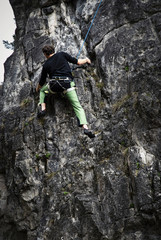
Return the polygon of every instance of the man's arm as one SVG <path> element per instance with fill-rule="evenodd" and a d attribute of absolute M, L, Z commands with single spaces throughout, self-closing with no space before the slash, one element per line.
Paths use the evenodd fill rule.
<path fill-rule="evenodd" d="M 41 76 L 38 84 L 36 88 L 36 92 L 38 92 L 43 85 L 44 85 L 46 81 L 47 73 L 44 67 L 44 65 L 41 73 Z"/>
<path fill-rule="evenodd" d="M 67 53 L 63 52 L 61 52 L 65 55 L 65 59 L 66 58 L 68 62 L 79 65 L 82 65 L 86 63 L 91 64 L 91 62 L 89 58 L 79 59 L 78 59 L 74 57 L 73 57 Z"/>
<path fill-rule="evenodd" d="M 86 63 L 91 64 L 91 60 L 88 58 L 84 58 L 86 59 L 78 59 L 77 63 L 78 65 L 82 65 Z"/>
<path fill-rule="evenodd" d="M 38 83 L 37 87 L 36 88 L 36 92 L 40 91 L 38 90 L 41 89 L 42 86 Z"/>

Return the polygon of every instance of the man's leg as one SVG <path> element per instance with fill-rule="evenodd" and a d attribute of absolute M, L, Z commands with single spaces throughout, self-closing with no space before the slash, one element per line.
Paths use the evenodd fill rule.
<path fill-rule="evenodd" d="M 40 93 L 39 97 L 40 97 L 39 105 L 41 105 L 41 112 L 38 113 L 37 117 L 40 118 L 44 116 L 45 116 L 46 110 L 45 95 L 45 91 L 48 91 L 49 90 L 48 85 L 47 83 L 46 85 L 45 85 L 40 89 Z"/>
<path fill-rule="evenodd" d="M 80 126 L 86 125 L 88 124 L 86 118 L 86 116 L 84 110 L 80 104 L 79 100 L 78 99 L 77 93 L 76 92 L 74 88 L 73 90 L 69 91 L 66 92 L 66 96 L 69 101 L 71 104 L 78 119 L 79 125 Z"/>
<path fill-rule="evenodd" d="M 84 129 L 84 133 L 90 137 L 91 138 L 95 137 L 95 135 L 90 131 L 88 129 L 86 116 L 84 110 L 80 104 L 79 100 L 78 99 L 77 93 L 76 92 L 74 88 L 73 90 L 69 91 L 66 92 L 66 96 L 69 101 L 71 104 L 77 117 L 79 122 L 79 126 L 82 126 Z"/>

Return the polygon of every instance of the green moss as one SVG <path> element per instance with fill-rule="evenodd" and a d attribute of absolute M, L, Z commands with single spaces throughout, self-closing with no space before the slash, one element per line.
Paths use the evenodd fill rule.
<path fill-rule="evenodd" d="M 126 95 L 124 96 L 118 101 L 114 104 L 113 105 L 112 107 L 114 112 L 115 112 L 121 108 L 124 104 L 126 102 L 127 102 L 130 97 L 129 95 Z"/>
<path fill-rule="evenodd" d="M 102 89 L 104 87 L 104 83 L 102 82 L 97 82 L 96 85 L 97 88 Z"/>
<path fill-rule="evenodd" d="M 47 159 L 49 159 L 51 155 L 51 153 L 47 152 L 46 155 L 45 155 Z"/>
<path fill-rule="evenodd" d="M 140 163 L 138 162 L 136 164 L 138 170 L 140 167 Z"/>
<path fill-rule="evenodd" d="M 129 72 L 127 71 L 129 71 L 129 66 L 125 66 L 125 71 Z"/>
<path fill-rule="evenodd" d="M 126 146 L 126 143 L 123 139 L 120 144 L 123 146 Z"/>
<path fill-rule="evenodd" d="M 38 161 L 41 157 L 40 158 L 39 154 L 36 154 L 36 158 Z"/>
<path fill-rule="evenodd" d="M 20 105 L 22 106 L 20 107 L 23 107 L 29 104 L 32 100 L 31 98 L 27 98 L 23 100 Z"/>
<path fill-rule="evenodd" d="M 70 193 L 66 191 L 63 192 L 64 195 L 68 195 Z"/>

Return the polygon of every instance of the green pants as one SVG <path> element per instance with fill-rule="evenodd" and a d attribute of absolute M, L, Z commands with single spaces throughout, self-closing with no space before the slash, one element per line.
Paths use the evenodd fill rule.
<path fill-rule="evenodd" d="M 78 118 L 79 126 L 82 126 L 83 124 L 87 124 L 86 116 L 84 110 L 80 104 L 77 94 L 75 90 L 76 89 L 73 89 L 70 91 L 65 92 L 65 95 L 66 97 L 69 101 L 72 106 L 77 117 Z M 44 103 L 45 97 L 45 91 L 49 91 L 49 86 L 50 85 L 46 84 L 40 89 L 40 102 L 39 102 L 40 104 Z M 71 82 L 71 87 L 75 86 L 74 85 L 74 82 Z"/>

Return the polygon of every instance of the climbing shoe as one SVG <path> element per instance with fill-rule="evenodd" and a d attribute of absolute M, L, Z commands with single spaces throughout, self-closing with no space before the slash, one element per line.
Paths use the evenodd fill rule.
<path fill-rule="evenodd" d="M 84 129 L 84 134 L 88 136 L 90 138 L 94 138 L 95 136 L 95 134 L 94 134 L 90 131 L 88 129 Z"/>
<path fill-rule="evenodd" d="M 46 112 L 46 110 L 45 110 L 38 112 L 37 117 L 37 118 L 41 118 L 45 116 Z"/>

